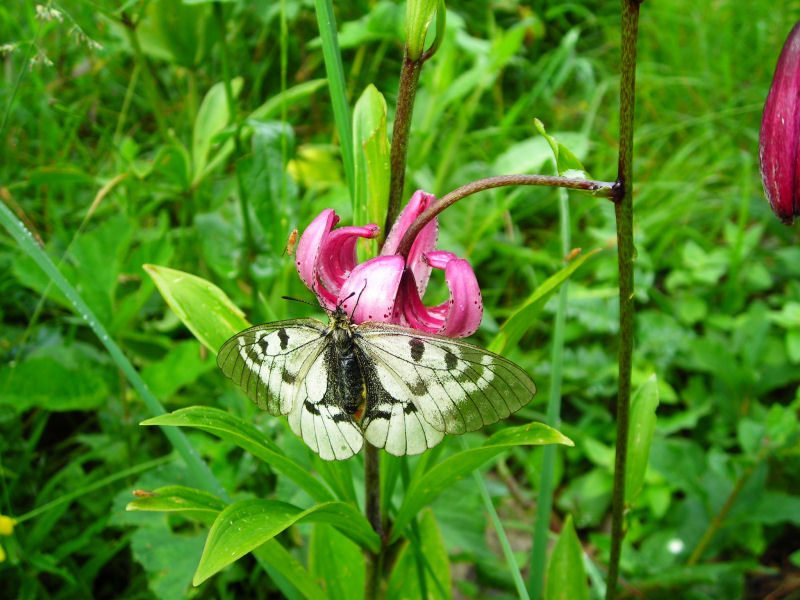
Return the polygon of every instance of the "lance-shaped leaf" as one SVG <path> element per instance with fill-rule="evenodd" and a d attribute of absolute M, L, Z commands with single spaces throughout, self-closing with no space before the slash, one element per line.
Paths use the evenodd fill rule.
<path fill-rule="evenodd" d="M 150 275 L 167 303 L 197 339 L 215 354 L 227 339 L 250 326 L 242 311 L 238 309 L 222 290 L 207 280 L 185 272 L 155 265 L 143 265 L 144 270 Z"/>
<path fill-rule="evenodd" d="M 510 447 L 522 445 L 538 445 L 558 443 L 572 446 L 573 442 L 556 430 L 538 422 L 534 422 L 522 426 L 505 429 L 491 436 L 482 446 L 459 452 L 442 461 L 423 474 L 413 477 L 410 483 L 402 505 L 396 517 L 390 541 L 396 540 L 419 510 L 426 506 L 445 490 L 464 477 Z"/>
<path fill-rule="evenodd" d="M 291 479 L 317 501 L 333 500 L 331 492 L 304 468 L 285 455 L 282 450 L 266 438 L 258 429 L 234 415 L 213 407 L 193 406 L 143 421 L 141 425 L 166 425 L 182 427 L 193 427 L 212 434 L 235 444 L 262 460 Z"/>
<path fill-rule="evenodd" d="M 317 505 L 305 511 L 293 505 L 276 500 L 248 499 L 231 504 L 219 514 L 211 529 L 199 564 L 193 580 L 194 584 L 198 585 L 235 560 L 257 548 L 293 524 L 301 521 L 326 523 L 331 524 L 361 546 L 376 553 L 380 546 L 380 539 L 363 516 L 352 505 L 340 502 L 332 502 Z"/>
<path fill-rule="evenodd" d="M 656 422 L 656 410 L 659 403 L 659 395 L 656 375 L 652 374 L 637 391 L 632 399 L 630 413 L 630 426 L 628 440 L 628 460 L 626 472 L 625 503 L 631 505 L 640 491 L 644 482 L 649 459 L 649 454 Z"/>
<path fill-rule="evenodd" d="M 586 574 L 583 562 L 581 546 L 573 525 L 572 516 L 568 515 L 560 535 L 553 549 L 547 571 L 547 576 L 545 592 L 545 600 L 589 600 L 589 591 Z"/>
<path fill-rule="evenodd" d="M 371 83 L 366 88 L 355 105 L 353 117 L 353 130 L 355 155 L 356 193 L 354 211 L 354 223 L 384 223 L 388 204 L 390 172 L 386 117 L 387 109 L 384 97 Z"/>

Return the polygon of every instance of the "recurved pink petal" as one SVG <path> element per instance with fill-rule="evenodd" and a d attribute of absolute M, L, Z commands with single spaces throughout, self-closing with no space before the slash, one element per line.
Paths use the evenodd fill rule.
<path fill-rule="evenodd" d="M 339 228 L 331 232 L 324 241 L 317 263 L 317 273 L 319 280 L 326 289 L 334 295 L 338 296 L 342 286 L 349 276 L 351 272 L 357 265 L 357 242 L 359 238 L 376 238 L 380 230 L 376 224 L 370 224 L 363 227 L 352 226 Z"/>
<path fill-rule="evenodd" d="M 398 295 L 398 291 L 404 270 L 404 262 L 402 257 L 398 255 L 375 257 L 358 265 L 353 269 L 341 289 L 339 295 L 339 301 L 342 307 L 355 323 L 359 324 L 366 321 L 385 322 L 394 322 L 392 318 L 394 313 Z"/>
<path fill-rule="evenodd" d="M 417 218 L 423 212 L 437 199 L 434 195 L 418 190 L 412 196 L 393 225 L 384 245 L 381 254 L 388 255 L 395 253 L 405 233 Z M 417 288 L 420 295 L 424 294 L 431 272 L 430 267 L 422 259 L 423 254 L 434 249 L 438 234 L 438 220 L 433 218 L 416 237 L 409 253 L 407 265 L 412 269 L 416 280 Z"/>
<path fill-rule="evenodd" d="M 800 200 L 798 196 L 800 180 L 800 170 L 798 170 L 798 144 L 800 140 L 800 22 L 789 33 L 778 61 L 773 79 L 763 112 L 759 140 L 759 154 L 762 179 L 766 195 L 774 212 L 786 223 L 790 224 L 796 215 L 800 214 Z"/>
<path fill-rule="evenodd" d="M 296 248 L 296 265 L 299 276 L 306 286 L 316 293 L 321 302 L 330 310 L 335 308 L 335 296 L 319 286 L 317 275 L 317 265 L 322 247 L 331 230 L 339 220 L 333 209 L 325 209 L 310 223 L 301 236 Z"/>
<path fill-rule="evenodd" d="M 395 316 L 395 321 L 415 329 L 435 333 L 440 331 L 444 323 L 444 314 L 440 311 L 430 311 L 423 303 L 418 292 L 418 288 L 412 270 L 406 270 L 403 276 L 400 292 L 401 312 Z"/>
<path fill-rule="evenodd" d="M 445 269 L 445 279 L 450 292 L 449 307 L 444 318 L 444 322 L 438 333 L 450 337 L 466 337 L 472 335 L 477 329 L 481 321 L 483 309 L 482 299 L 479 286 L 473 270 L 468 261 L 464 259 L 455 258 L 447 262 Z"/>

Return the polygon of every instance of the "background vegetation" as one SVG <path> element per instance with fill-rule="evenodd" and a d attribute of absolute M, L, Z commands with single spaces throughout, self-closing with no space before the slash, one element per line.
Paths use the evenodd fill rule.
<path fill-rule="evenodd" d="M 13 0 L 0 6 L 3 83 L 0 89 L 0 194 L 81 294 L 162 402 L 171 410 L 195 404 L 220 407 L 245 418 L 295 456 L 305 452 L 280 421 L 256 410 L 229 382 L 165 304 L 141 266 L 149 262 L 195 273 L 215 282 L 256 322 L 313 312 L 279 296 L 307 294 L 282 250 L 293 227 L 303 228 L 323 207 L 334 207 L 347 223 L 350 211 L 313 6 L 308 0 L 182 4 L 176 0 L 111 4 L 74 1 L 42 5 Z M 661 401 L 645 486 L 629 519 L 621 569 L 627 593 L 640 598 L 796 598 L 800 568 L 800 461 L 797 428 L 800 333 L 800 252 L 795 231 L 780 224 L 763 198 L 757 167 L 757 135 L 761 109 L 783 39 L 800 15 L 800 2 L 660 0 L 642 5 L 636 136 L 636 325 L 634 388 L 656 373 Z M 150 414 L 83 320 L 28 255 L 4 231 L 0 235 L 0 512 L 18 519 L 12 535 L 0 537 L 7 559 L 0 564 L 0 596 L 26 598 L 279 597 L 252 557 L 245 557 L 197 589 L 189 587 L 208 529 L 185 521 L 124 510 L 133 489 L 176 483 L 195 485 L 160 430 L 137 426 Z M 619 7 L 611 1 L 525 2 L 449 1 L 447 41 L 423 70 L 410 144 L 407 191 L 421 188 L 439 195 L 479 177 L 518 172 L 554 172 L 549 148 L 533 127 L 536 116 L 579 156 L 594 178 L 611 180 L 616 174 Z M 617 313 L 613 210 L 608 200 L 570 195 L 572 247 L 601 250 L 570 279 L 564 351 L 562 430 L 576 446 L 557 450 L 554 532 L 570 513 L 582 543 L 593 594 L 600 594 L 607 560 L 614 431 Z M 475 340 L 482 344 L 530 291 L 563 266 L 556 190 L 522 188 L 489 191 L 451 207 L 441 218 L 440 246 L 470 258 L 482 286 L 486 312 Z M 467 478 L 436 500 L 433 510 L 461 597 L 512 596 L 513 584 L 473 480 Z M 403 43 L 402 3 L 358 1 L 336 5 L 350 103 L 372 82 L 394 104 Z M 511 450 L 484 477 L 523 569 L 528 560 L 541 450 Z M 232 496 L 287 497 L 295 491 L 249 454 L 200 432 L 188 437 Z M 550 373 L 554 301 L 510 354 L 535 376 L 541 392 L 512 422 L 543 419 Z M 280 541 L 300 558 L 308 552 L 307 528 L 286 532 Z M 222 83 L 228 75 L 236 102 L 229 108 Z M 465 439 L 477 445 L 485 433 Z"/>

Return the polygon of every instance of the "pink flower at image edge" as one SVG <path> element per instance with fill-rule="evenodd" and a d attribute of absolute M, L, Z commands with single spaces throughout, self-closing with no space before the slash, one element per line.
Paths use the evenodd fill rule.
<path fill-rule="evenodd" d="M 301 280 L 314 292 L 322 306 L 331 313 L 339 304 L 357 324 L 368 321 L 394 323 L 430 333 L 437 333 L 450 337 L 466 337 L 475 332 L 482 318 L 483 306 L 477 279 L 469 262 L 450 252 L 435 249 L 438 227 L 436 218 L 426 225 L 414 241 L 407 260 L 395 252 L 405 233 L 420 214 L 435 201 L 435 196 L 417 190 L 394 224 L 379 256 L 361 263 L 357 262 L 356 248 L 359 238 L 376 238 L 381 230 L 374 224 L 334 228 L 339 220 L 333 209 L 325 209 L 309 224 L 297 244 L 296 264 Z M 450 297 L 439 305 L 427 306 L 422 302 L 433 268 L 443 270 Z"/>
<path fill-rule="evenodd" d="M 774 212 L 784 223 L 791 224 L 795 216 L 800 215 L 800 172 L 798 165 L 800 155 L 800 23 L 797 23 L 789 34 L 781 52 L 763 112 L 759 140 L 759 157 L 762 180 L 766 195 Z"/>

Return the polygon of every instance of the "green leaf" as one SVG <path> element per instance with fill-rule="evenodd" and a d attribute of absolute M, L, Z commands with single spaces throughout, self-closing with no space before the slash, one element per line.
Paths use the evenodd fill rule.
<path fill-rule="evenodd" d="M 250 113 L 246 120 L 267 120 L 279 114 L 281 109 L 284 104 L 288 107 L 299 102 L 312 94 L 327 83 L 327 79 L 320 78 L 303 82 L 273 96 L 263 104 Z"/>
<path fill-rule="evenodd" d="M 203 545 L 203 535 L 187 536 L 177 534 L 169 529 L 165 521 L 160 521 L 155 524 L 138 528 L 131 537 L 131 550 L 136 561 L 141 564 L 147 574 L 147 582 L 154 595 L 164 600 L 187 597 L 190 593 L 191 574 L 201 554 Z"/>
<path fill-rule="evenodd" d="M 358 546 L 336 529 L 326 524 L 315 524 L 312 530 L 309 543 L 309 572 L 323 585 L 331 600 L 363 600 L 366 571 L 364 555 Z"/>
<path fill-rule="evenodd" d="M 413 478 L 405 495 L 403 503 L 396 517 L 390 541 L 395 541 L 402 533 L 413 517 L 422 508 L 426 506 L 442 492 L 467 475 L 508 448 L 523 445 L 537 445 L 557 443 L 572 446 L 572 442 L 558 431 L 538 422 L 533 422 L 526 425 L 502 430 L 490 437 L 482 446 L 459 452 L 442 461 L 420 476 Z"/>
<path fill-rule="evenodd" d="M 321 39 L 328 84 L 335 121 L 341 145 L 342 160 L 351 198 L 355 198 L 355 177 L 354 154 L 352 146 L 352 138 L 350 111 L 344 79 L 344 70 L 338 44 L 338 35 L 332 0 L 315 0 L 316 15 Z"/>
<path fill-rule="evenodd" d="M 547 571 L 545 591 L 545 600 L 589 600 L 589 590 L 582 555 L 582 549 L 573 524 L 572 516 L 568 514 L 561 533 L 552 551 Z"/>
<path fill-rule="evenodd" d="M 227 506 L 225 502 L 214 495 L 198 489 L 179 485 L 171 485 L 158 488 L 152 492 L 153 495 L 140 497 L 127 504 L 126 510 L 133 511 L 179 512 L 206 524 L 211 524 L 219 513 Z"/>
<path fill-rule="evenodd" d="M 311 600 L 327 600 L 328 596 L 319 586 L 314 578 L 296 558 L 275 539 L 270 539 L 255 550 L 253 552 L 284 594 L 288 600 L 293 600 L 298 597 L 296 593 L 292 594 L 292 586 L 298 590 L 307 598 Z"/>
<path fill-rule="evenodd" d="M 625 501 L 628 505 L 632 504 L 643 485 L 649 459 L 649 455 L 656 421 L 656 411 L 659 401 L 658 385 L 656 375 L 652 374 L 636 392 L 632 400 L 630 412 L 630 426 L 628 438 L 628 458 L 626 474 Z"/>
<path fill-rule="evenodd" d="M 198 110 L 194 125 L 192 149 L 192 168 L 193 176 L 192 181 L 193 185 L 199 182 L 205 174 L 204 172 L 212 142 L 212 138 L 223 130 L 231 120 L 224 82 L 218 82 L 212 86 L 206 94 Z M 240 76 L 231 80 L 231 90 L 233 97 L 237 97 L 242 89 L 243 80 Z"/>
<path fill-rule="evenodd" d="M 238 417 L 216 408 L 200 406 L 194 406 L 182 409 L 144 421 L 141 425 L 153 425 L 187 427 L 193 427 L 217 436 L 234 444 L 251 453 L 288 477 L 317 501 L 333 500 L 333 496 L 325 486 L 303 467 L 286 456 L 283 451 L 270 441 L 256 428 Z"/>
<path fill-rule="evenodd" d="M 141 370 L 141 375 L 155 395 L 163 399 L 170 397 L 181 388 L 196 381 L 199 376 L 214 369 L 216 365 L 214 360 L 210 357 L 202 358 L 200 344 L 194 340 L 188 340 L 178 343 L 160 360 L 149 365 Z"/>
<path fill-rule="evenodd" d="M 106 403 L 108 396 L 108 389 L 105 381 L 96 368 L 70 368 L 50 357 L 43 356 L 30 358 L 15 365 L 3 365 L 0 369 L 0 406 L 7 405 L 19 412 L 35 407 L 53 411 L 68 411 L 97 409 Z"/>
<path fill-rule="evenodd" d="M 233 503 L 219 514 L 211 529 L 199 564 L 193 580 L 196 586 L 242 556 L 260 546 L 296 522 L 321 522 L 331 524 L 360 545 L 374 552 L 380 548 L 380 539 L 363 516 L 351 505 L 340 502 L 332 502 L 317 505 L 304 511 L 298 507 L 277 500 L 249 499 Z"/>
<path fill-rule="evenodd" d="M 423 512 L 419 525 L 419 540 L 411 540 L 403 546 L 389 580 L 386 596 L 387 600 L 403 600 L 409 598 L 426 598 L 426 600 L 450 600 L 452 596 L 452 586 L 449 557 L 446 545 L 433 512 L 429 509 Z M 424 570 L 425 583 L 427 594 L 423 596 L 420 586 L 420 578 L 416 561 L 421 559 Z"/>
<path fill-rule="evenodd" d="M 505 322 L 502 326 L 500 331 L 487 348 L 496 353 L 501 353 L 505 348 L 514 346 L 535 321 L 535 317 L 541 312 L 547 302 L 558 289 L 562 283 L 568 279 L 586 260 L 600 251 L 600 249 L 595 249 L 573 260 L 566 266 L 543 282 Z"/>
<path fill-rule="evenodd" d="M 567 177 L 585 179 L 589 178 L 588 173 L 578 158 L 565 146 L 554 137 L 547 133 L 543 124 L 539 119 L 534 119 L 535 126 L 537 130 L 548 142 L 553 153 L 556 164 L 558 175 Z"/>
<path fill-rule="evenodd" d="M 197 339 L 215 354 L 225 341 L 234 335 L 250 326 L 244 317 L 244 313 L 238 309 L 222 290 L 207 280 L 185 272 L 155 265 L 146 264 L 142 267 L 152 278 L 167 303 Z"/>
<path fill-rule="evenodd" d="M 376 223 L 382 225 L 385 220 L 388 203 L 390 170 L 389 161 L 390 148 L 387 137 L 386 115 L 387 109 L 384 97 L 371 83 L 366 88 L 355 105 L 353 117 L 354 123 L 353 130 L 355 155 L 356 192 L 353 222 L 358 223 Z M 381 239 L 386 232 L 381 231 Z"/>
<path fill-rule="evenodd" d="M 445 27 L 445 18 L 446 12 L 444 2 L 440 0 L 408 0 L 406 7 L 406 42 L 408 58 L 417 61 L 425 50 L 425 44 L 427 33 L 433 17 L 437 15 L 436 36 L 430 51 L 435 52 L 442 40 Z"/>

